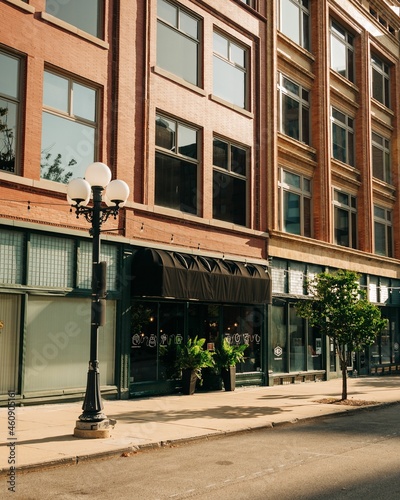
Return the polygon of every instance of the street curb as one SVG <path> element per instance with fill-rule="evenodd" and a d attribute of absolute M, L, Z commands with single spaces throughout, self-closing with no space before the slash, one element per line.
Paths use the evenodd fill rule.
<path fill-rule="evenodd" d="M 362 411 L 371 411 L 378 408 L 400 404 L 400 400 L 373 404 L 365 406 L 349 407 L 340 411 L 318 415 L 277 422 L 270 422 L 260 425 L 227 431 L 217 431 L 202 435 L 143 444 L 136 446 L 134 445 L 113 450 L 84 455 L 79 455 L 71 457 L 66 457 L 46 462 L 25 465 L 17 468 L 17 473 L 22 473 L 37 472 L 44 469 L 57 468 L 68 466 L 74 466 L 81 463 L 111 458 L 116 458 L 124 455 L 128 456 L 141 451 L 150 451 L 164 447 L 184 445 L 202 441 L 221 438 L 263 430 L 272 430 L 276 428 L 293 426 L 297 424 L 309 423 L 323 418 L 327 418 L 348 416 L 355 412 Z M 9 472 L 9 468 L 0 468 L 0 477 L 5 477 Z"/>

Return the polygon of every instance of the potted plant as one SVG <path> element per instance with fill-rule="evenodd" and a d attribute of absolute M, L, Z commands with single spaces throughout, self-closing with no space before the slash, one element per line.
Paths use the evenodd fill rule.
<path fill-rule="evenodd" d="M 200 338 L 196 337 L 192 339 L 189 338 L 187 342 L 183 344 L 170 344 L 163 349 L 162 356 L 164 360 L 169 366 L 169 373 L 178 376 L 181 374 L 182 382 L 182 393 L 189 395 L 194 393 L 197 381 L 202 381 L 202 369 L 215 366 L 213 358 L 214 353 L 203 348 L 206 338 Z"/>
<path fill-rule="evenodd" d="M 233 345 L 230 344 L 227 339 L 223 339 L 221 346 L 216 350 L 215 357 L 215 362 L 220 371 L 226 392 L 235 390 L 236 378 L 236 366 L 239 362 L 244 361 L 244 352 L 248 346 L 247 344 Z"/>

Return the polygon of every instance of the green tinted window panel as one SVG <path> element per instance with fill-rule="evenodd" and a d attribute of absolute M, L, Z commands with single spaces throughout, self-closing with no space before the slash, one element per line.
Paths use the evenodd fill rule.
<path fill-rule="evenodd" d="M 63 238 L 41 235 L 32 234 L 30 240 L 28 263 L 28 284 L 34 286 L 69 288 L 73 287 L 74 251 L 74 241 Z"/>
<path fill-rule="evenodd" d="M 83 289 L 91 289 L 92 263 L 92 243 L 84 241 L 80 243 L 80 246 L 78 252 L 78 278 L 77 287 Z M 100 254 L 100 260 L 107 262 L 107 290 L 113 291 L 117 291 L 117 277 L 118 255 L 117 247 L 112 245 L 102 244 Z"/>
<path fill-rule="evenodd" d="M 22 284 L 23 274 L 23 252 L 24 238 L 22 233 L 6 230 L 0 230 L 0 253 L 1 257 L 0 262 L 0 282 L 10 284 Z"/>

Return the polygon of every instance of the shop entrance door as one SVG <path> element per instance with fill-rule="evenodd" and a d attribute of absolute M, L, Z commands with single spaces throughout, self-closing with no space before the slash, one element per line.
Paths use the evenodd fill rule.
<path fill-rule="evenodd" d="M 4 395 L 11 391 L 17 393 L 18 387 L 18 361 L 19 349 L 20 327 L 20 312 L 21 296 L 9 294 L 0 294 L 0 394 Z"/>

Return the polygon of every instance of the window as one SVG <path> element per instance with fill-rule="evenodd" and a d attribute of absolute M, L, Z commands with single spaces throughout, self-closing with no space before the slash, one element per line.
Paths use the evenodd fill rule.
<path fill-rule="evenodd" d="M 31 234 L 30 239 L 28 262 L 28 284 L 33 286 L 56 287 L 72 287 L 74 278 L 74 241 L 71 239 L 47 236 L 39 234 Z"/>
<path fill-rule="evenodd" d="M 310 50 L 309 21 L 309 0 L 280 0 L 280 30 L 293 41 L 307 50 Z"/>
<path fill-rule="evenodd" d="M 157 23 L 157 65 L 161 68 L 166 70 L 194 85 L 199 85 L 199 43 L 200 21 L 195 17 L 179 7 L 165 0 L 158 0 L 157 5 L 158 22 Z"/>
<path fill-rule="evenodd" d="M 18 129 L 19 107 L 19 96 L 20 60 L 0 51 L 0 66 L 2 69 L 0 72 L 0 170 L 9 172 L 16 173 L 16 158 L 18 151 Z"/>
<path fill-rule="evenodd" d="M 213 48 L 214 52 L 213 65 L 213 94 L 241 108 L 247 108 L 246 87 L 246 81 L 247 75 L 246 71 L 247 59 L 247 53 L 246 49 L 231 40 L 214 31 L 213 40 Z"/>
<path fill-rule="evenodd" d="M 104 4 L 103 0 L 70 0 L 66 1 L 60 0 L 46 0 L 46 12 L 94 36 L 101 38 L 103 35 L 103 31 L 102 27 L 103 19 Z"/>
<path fill-rule="evenodd" d="M 309 144 L 309 131 L 310 127 L 309 120 L 309 92 L 297 84 L 282 75 L 279 76 L 280 104 L 281 113 L 280 122 L 281 132 L 299 141 Z"/>
<path fill-rule="evenodd" d="M 387 107 L 390 107 L 390 83 L 389 66 L 376 56 L 372 54 L 371 56 L 372 78 L 372 96 L 378 101 L 383 104 Z"/>
<path fill-rule="evenodd" d="M 392 211 L 376 206 L 374 206 L 374 235 L 375 253 L 383 256 L 392 257 L 393 255 L 392 224 Z"/>
<path fill-rule="evenodd" d="M 97 123 L 97 90 L 64 76 L 60 76 L 47 71 L 44 74 L 42 138 L 41 178 L 63 183 L 68 183 L 72 178 L 83 177 L 86 167 L 95 160 L 95 148 Z"/>
<path fill-rule="evenodd" d="M 280 223 L 283 231 L 293 234 L 311 237 L 311 182 L 308 178 L 280 169 L 281 179 L 279 186 L 281 197 L 281 212 Z"/>
<path fill-rule="evenodd" d="M 216 137 L 214 137 L 213 146 L 213 163 L 214 167 L 213 176 L 213 218 L 244 226 L 246 225 L 247 187 L 246 179 L 247 171 L 248 152 L 247 149 Z"/>
<path fill-rule="evenodd" d="M 332 154 L 333 158 L 348 164 L 354 167 L 354 142 L 353 119 L 341 112 L 333 108 L 332 109 Z"/>
<path fill-rule="evenodd" d="M 391 175 L 391 167 L 390 144 L 389 140 L 373 132 L 372 133 L 372 164 L 373 176 L 378 179 L 386 182 L 390 184 L 392 180 Z"/>
<path fill-rule="evenodd" d="M 356 199 L 355 197 L 340 191 L 334 189 L 334 240 L 335 244 L 352 248 L 357 248 L 357 238 Z"/>
<path fill-rule="evenodd" d="M 195 128 L 172 119 L 157 114 L 156 119 L 156 138 L 155 175 L 155 204 L 189 213 L 196 214 L 198 210 L 197 203 L 198 167 L 199 169 L 198 155 L 199 131 Z"/>
<path fill-rule="evenodd" d="M 354 37 L 332 19 L 331 24 L 331 68 L 352 82 L 354 82 L 354 45 L 353 47 Z"/>

